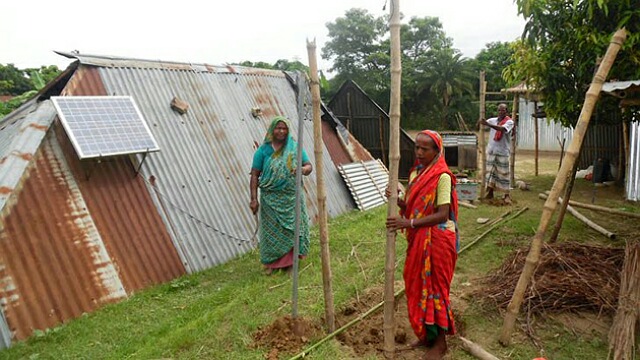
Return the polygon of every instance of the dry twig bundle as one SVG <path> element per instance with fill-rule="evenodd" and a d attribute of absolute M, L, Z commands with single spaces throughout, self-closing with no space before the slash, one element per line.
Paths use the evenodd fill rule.
<path fill-rule="evenodd" d="M 639 320 L 640 312 L 640 242 L 631 243 L 627 241 L 624 264 L 620 288 L 618 309 L 615 316 L 613 324 L 609 332 L 609 356 L 616 360 L 621 360 L 632 359 L 635 352 L 636 325 Z"/>
<path fill-rule="evenodd" d="M 615 313 L 620 283 L 620 272 L 623 263 L 624 251 L 620 249 L 566 242 L 559 244 L 544 244 L 540 255 L 540 259 L 529 287 L 525 292 L 523 306 L 532 313 L 576 311 L 585 311 Z M 501 308 L 506 308 L 510 301 L 523 268 L 529 247 L 519 249 L 512 254 L 495 273 L 485 278 L 485 286 L 478 295 L 492 299 Z"/>

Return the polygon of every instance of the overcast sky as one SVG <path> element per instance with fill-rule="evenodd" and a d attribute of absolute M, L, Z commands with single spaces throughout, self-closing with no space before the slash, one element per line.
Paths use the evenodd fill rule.
<path fill-rule="evenodd" d="M 169 61 L 204 63 L 219 65 L 247 60 L 273 63 L 279 59 L 298 60 L 308 65 L 306 41 L 316 39 L 319 68 L 327 70 L 331 64 L 320 58 L 322 46 L 328 40 L 326 22 L 333 22 L 350 8 L 363 8 L 375 16 L 389 14 L 389 3 L 383 0 L 272 0 L 195 1 L 191 0 L 150 2 L 131 0 L 114 0 L 103 2 L 72 0 L 43 1 L 13 0 L 4 2 L 0 9 L 0 64 L 12 63 L 19 68 L 55 65 L 63 69 L 72 61 L 53 52 L 77 50 L 81 53 Z M 516 7 L 512 0 L 400 0 L 400 10 L 405 16 L 404 22 L 413 17 L 435 16 L 441 20 L 446 34 L 454 40 L 454 44 L 466 57 L 473 57 L 490 41 L 512 41 L 521 35 L 525 21 L 517 15 Z"/>

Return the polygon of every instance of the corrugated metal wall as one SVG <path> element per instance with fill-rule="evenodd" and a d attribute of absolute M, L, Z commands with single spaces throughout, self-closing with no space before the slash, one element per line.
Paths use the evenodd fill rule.
<path fill-rule="evenodd" d="M 274 71 L 244 71 L 240 69 L 194 68 L 190 71 L 158 67 L 154 68 L 99 68 L 109 94 L 133 96 L 160 146 L 161 151 L 149 155 L 142 167 L 142 174 L 167 227 L 172 230 L 172 238 L 189 272 L 199 271 L 224 262 L 251 249 L 251 240 L 257 224 L 248 206 L 249 194 L 249 172 L 254 150 L 262 141 L 271 118 L 276 115 L 283 115 L 293 120 L 297 119 L 297 105 L 294 90 L 283 73 Z M 335 216 L 353 208 L 353 204 L 340 176 L 324 147 L 325 167 L 324 171 L 327 190 L 327 205 L 329 216 Z M 305 193 L 310 217 L 313 221 L 317 215 L 315 184 L 315 172 L 305 179 Z M 305 121 L 303 146 L 314 164 L 312 121 Z M 170 109 L 170 102 L 176 96 L 190 104 L 189 110 L 183 116 Z M 251 108 L 260 107 L 262 115 L 257 118 L 252 117 Z M 291 134 L 297 134 L 298 122 L 292 121 Z"/>
<path fill-rule="evenodd" d="M 152 285 L 166 282 L 185 273 L 185 268 L 171 240 L 170 236 L 154 203 L 142 176 L 136 176 L 134 169 L 135 163 L 129 156 L 110 157 L 97 164 L 95 160 L 79 160 L 66 134 L 57 122 L 56 133 L 67 160 L 91 213 L 97 228 L 105 242 L 107 249 L 118 266 L 119 275 L 128 294 Z M 105 89 L 99 73 L 95 68 L 79 67 L 64 90 L 63 95 L 104 95 L 109 93 Z"/>
<path fill-rule="evenodd" d="M 537 119 L 539 132 L 539 142 L 538 147 L 540 151 L 561 151 L 559 140 L 565 139 L 565 150 L 571 141 L 573 133 L 573 129 L 564 127 L 559 123 L 548 121 L 545 119 Z M 535 138 L 533 135 L 535 132 L 535 126 L 533 122 L 537 120 L 532 116 L 534 112 L 534 102 L 520 98 L 517 135 L 517 148 L 525 150 L 535 150 Z"/>
<path fill-rule="evenodd" d="M 35 155 L 34 160 L 21 181 L 22 185 L 19 191 L 14 191 L 15 205 L 3 218 L 3 230 L 0 236 L 0 262 L 4 265 L 0 271 L 0 281 L 4 284 L 0 295 L 8 324 L 15 338 L 23 339 L 29 336 L 34 329 L 46 329 L 63 321 L 93 310 L 100 305 L 127 296 L 112 262 L 76 182 L 53 135 L 50 131 L 46 140 Z"/>
<path fill-rule="evenodd" d="M 584 169 L 593 164 L 596 158 L 606 158 L 614 163 L 618 162 L 621 134 L 622 129 L 621 125 L 600 125 L 592 121 L 583 141 L 579 162 L 579 169 Z M 558 123 L 543 118 L 538 120 L 538 150 L 543 151 L 561 151 L 560 141 L 564 140 L 564 148 L 567 149 L 573 138 L 573 129 L 565 127 Z M 520 99 L 517 135 L 517 149 L 535 150 L 535 130 L 533 114 L 535 106 L 533 102 Z"/>
<path fill-rule="evenodd" d="M 626 199 L 634 201 L 640 201 L 640 121 L 636 118 L 630 125 L 629 131 L 630 135 L 629 150 L 629 164 L 627 165 L 626 190 Z"/>

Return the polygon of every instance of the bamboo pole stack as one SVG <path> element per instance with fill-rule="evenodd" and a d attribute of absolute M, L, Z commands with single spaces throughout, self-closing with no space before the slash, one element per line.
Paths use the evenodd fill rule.
<path fill-rule="evenodd" d="M 572 169 L 577 158 L 585 135 L 587 130 L 593 109 L 598 98 L 604 82 L 627 35 L 625 28 L 615 31 L 603 60 L 598 69 L 586 94 L 585 100 L 570 144 L 558 175 L 556 178 L 549 197 L 545 202 L 538 229 L 532 240 L 530 249 L 523 269 L 508 307 L 504 320 L 499 342 L 506 346 L 510 344 L 511 336 L 523 298 L 525 292 L 533 275 L 534 269 L 538 263 L 543 240 L 561 192 L 564 188 L 567 176 Z"/>
<path fill-rule="evenodd" d="M 329 333 L 335 331 L 335 317 L 332 287 L 332 275 L 331 271 L 329 241 L 326 204 L 326 194 L 323 170 L 323 147 L 320 102 L 320 94 L 316 50 L 315 38 L 313 42 L 307 41 L 307 46 L 309 61 L 313 112 L 314 148 L 317 188 L 318 214 L 318 220 L 320 240 L 324 296 L 325 302 L 325 316 L 327 329 Z"/>

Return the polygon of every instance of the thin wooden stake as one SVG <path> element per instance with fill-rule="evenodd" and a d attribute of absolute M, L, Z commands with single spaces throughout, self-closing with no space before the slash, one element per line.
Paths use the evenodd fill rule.
<path fill-rule="evenodd" d="M 523 298 L 525 292 L 533 275 L 534 270 L 538 263 L 543 240 L 551 218 L 556 207 L 559 196 L 565 185 L 567 176 L 572 169 L 577 158 L 588 127 L 592 112 L 601 90 L 604 82 L 627 35 L 625 28 L 617 31 L 613 36 L 603 60 L 586 94 L 584 103 L 570 144 L 566 154 L 566 158 L 555 180 L 549 197 L 545 202 L 538 229 L 532 240 L 529 252 L 526 259 L 525 264 L 507 309 L 500 337 L 500 343 L 506 346 L 510 344 L 511 336 Z"/>
<path fill-rule="evenodd" d="M 483 199 L 485 195 L 485 188 L 486 184 L 485 175 L 486 170 L 485 159 L 485 136 L 484 127 L 481 123 L 479 126 L 479 133 L 478 135 L 479 141 L 480 167 L 481 186 L 480 189 L 480 198 Z M 480 71 L 479 86 L 479 95 L 480 99 L 479 108 L 479 120 L 485 119 L 485 101 L 486 91 L 485 70 Z"/>
<path fill-rule="evenodd" d="M 518 117 L 519 99 L 519 95 L 517 94 L 514 96 L 511 115 L 514 125 L 511 135 L 512 136 L 510 146 L 510 182 L 511 186 L 514 186 L 515 182 L 515 165 L 516 149 L 518 126 Z"/>
<path fill-rule="evenodd" d="M 327 329 L 329 333 L 335 331 L 335 317 L 334 302 L 332 288 L 332 277 L 330 255 L 328 226 L 327 221 L 326 194 L 324 178 L 323 149 L 321 117 L 320 101 L 320 94 L 316 50 L 316 43 L 314 38 L 313 42 L 307 41 L 307 47 L 309 60 L 311 87 L 313 115 L 315 170 L 317 186 L 318 218 L 321 252 L 322 270 L 323 286 L 325 305 L 325 316 Z"/>
<path fill-rule="evenodd" d="M 400 15 L 399 0 L 391 0 L 389 25 L 390 29 L 391 59 L 391 74 L 390 107 L 389 115 L 390 119 L 389 162 L 389 178 L 390 190 L 392 195 L 389 200 L 387 216 L 397 216 L 398 172 L 400 156 L 399 145 L 400 104 L 401 98 L 401 74 L 400 21 Z M 396 244 L 396 231 L 387 230 L 386 253 L 385 266 L 384 317 L 383 331 L 384 335 L 384 354 L 387 359 L 392 359 L 395 355 L 395 300 L 394 295 Z"/>

